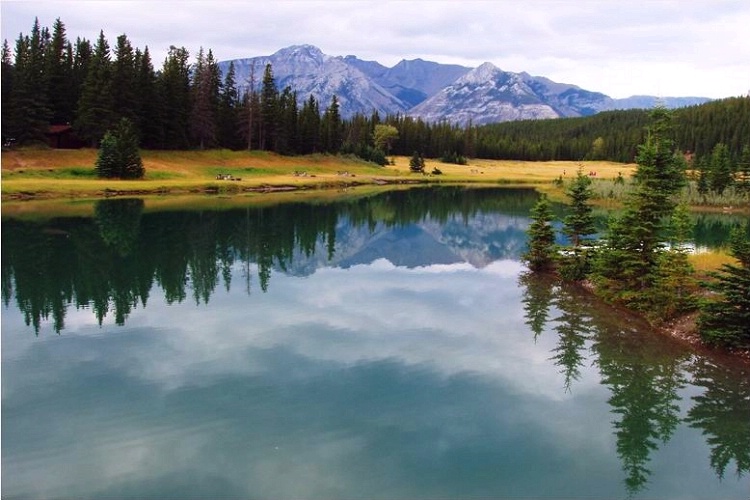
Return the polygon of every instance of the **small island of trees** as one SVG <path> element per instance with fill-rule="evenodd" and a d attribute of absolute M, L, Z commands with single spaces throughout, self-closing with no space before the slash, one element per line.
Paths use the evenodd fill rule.
<path fill-rule="evenodd" d="M 733 229 L 731 240 L 731 252 L 740 265 L 725 264 L 720 272 L 712 273 L 713 281 L 703 284 L 712 294 L 701 293 L 689 262 L 684 244 L 689 238 L 691 228 L 686 207 L 676 203 L 677 195 L 686 181 L 684 156 L 674 147 L 671 124 L 672 114 L 662 107 L 652 110 L 646 141 L 638 147 L 637 168 L 634 178 L 634 189 L 628 194 L 623 215 L 611 218 L 605 234 L 601 239 L 588 239 L 594 230 L 589 203 L 592 194 L 589 188 L 591 180 L 580 171 L 567 189 L 570 205 L 561 231 L 569 238 L 570 246 L 561 247 L 555 243 L 554 218 L 546 196 L 542 196 L 532 211 L 533 222 L 528 230 L 529 240 L 528 249 L 523 258 L 532 272 L 557 272 L 566 281 L 587 282 L 599 296 L 611 303 L 618 304 L 639 312 L 656 324 L 662 324 L 681 315 L 700 310 L 698 324 L 700 336 L 707 344 L 744 349 L 750 349 L 750 223 Z"/>

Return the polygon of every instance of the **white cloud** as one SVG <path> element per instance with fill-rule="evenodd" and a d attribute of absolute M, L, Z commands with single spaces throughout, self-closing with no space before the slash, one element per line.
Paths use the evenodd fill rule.
<path fill-rule="evenodd" d="M 2 33 L 12 43 L 19 31 L 28 33 L 36 15 L 44 26 L 51 26 L 57 16 L 64 21 L 70 38 L 78 36 L 94 39 L 101 28 L 111 41 L 124 32 L 137 47 L 148 45 L 156 65 L 160 65 L 170 45 L 186 46 L 194 55 L 200 46 L 211 49 L 220 60 L 270 54 L 289 45 L 307 43 L 318 46 L 329 55 L 354 55 L 390 66 L 402 59 L 416 58 L 474 66 L 489 61 L 508 71 L 523 71 L 619 97 L 646 93 L 667 96 L 697 95 L 711 97 L 724 97 L 744 94 L 750 89 L 750 51 L 746 28 L 750 23 L 750 3 L 742 0 L 676 2 L 661 0 L 563 2 L 559 0 L 503 1 L 281 1 L 254 2 L 234 1 L 215 2 L 41 1 L 2 1 Z"/>

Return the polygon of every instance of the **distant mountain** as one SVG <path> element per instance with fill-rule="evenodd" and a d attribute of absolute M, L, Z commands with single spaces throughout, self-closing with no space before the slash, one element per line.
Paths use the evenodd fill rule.
<path fill-rule="evenodd" d="M 442 64 L 418 59 L 401 61 L 390 69 L 375 61 L 365 61 L 351 55 L 343 57 L 327 55 L 311 44 L 286 47 L 271 55 L 234 60 L 237 81 L 242 91 L 249 86 L 253 75 L 256 88 L 260 88 L 265 66 L 271 64 L 279 91 L 288 86 L 297 92 L 300 103 L 313 95 L 324 110 L 335 94 L 339 102 L 341 115 L 347 118 L 359 113 L 368 115 L 375 111 L 381 114 L 406 114 L 432 122 L 443 120 L 464 125 L 468 123 L 479 124 L 526 119 L 545 119 L 563 117 L 586 116 L 606 110 L 640 108 L 652 108 L 658 101 L 671 108 L 704 103 L 711 99 L 698 97 L 673 97 L 635 96 L 624 99 L 616 99 L 569 84 L 558 83 L 543 77 L 504 71 L 488 62 L 474 69 L 458 65 Z M 230 60 L 218 64 L 223 73 L 227 70 Z"/>
<path fill-rule="evenodd" d="M 660 97 L 639 95 L 618 99 L 613 99 L 612 106 L 605 108 L 609 110 L 620 109 L 648 109 L 652 108 L 658 104 L 662 104 L 668 108 L 679 108 L 702 104 L 710 100 L 702 97 Z"/>
<path fill-rule="evenodd" d="M 357 113 L 371 114 L 374 109 L 384 113 L 404 112 L 410 107 L 361 71 L 357 66 L 346 62 L 344 58 L 325 55 L 316 47 L 309 45 L 301 45 L 282 49 L 270 56 L 234 60 L 237 85 L 246 89 L 249 85 L 254 72 L 255 87 L 260 88 L 266 64 L 271 64 L 277 87 L 281 90 L 287 86 L 297 91 L 300 102 L 306 100 L 312 93 L 318 101 L 322 110 L 330 103 L 334 94 L 338 99 L 342 116 L 350 117 Z M 229 61 L 218 64 L 223 73 L 229 65 Z"/>
<path fill-rule="evenodd" d="M 495 122 L 529 119 L 545 119 L 572 116 L 590 115 L 598 111 L 609 98 L 603 94 L 586 91 L 572 85 L 558 84 L 547 79 L 532 77 L 525 73 L 515 73 L 503 71 L 488 62 L 469 72 L 431 97 L 410 110 L 409 114 L 431 122 L 443 119 L 464 125 L 470 122 L 477 125 Z"/>
<path fill-rule="evenodd" d="M 413 60 L 402 60 L 395 66 L 391 68 L 384 68 L 384 71 L 373 71 L 374 66 L 362 66 L 364 72 L 383 87 L 411 106 L 415 106 L 453 82 L 458 78 L 469 72 L 472 68 L 456 65 L 450 65 L 440 64 L 419 59 Z M 346 58 L 353 63 L 358 64 L 352 55 Z"/>

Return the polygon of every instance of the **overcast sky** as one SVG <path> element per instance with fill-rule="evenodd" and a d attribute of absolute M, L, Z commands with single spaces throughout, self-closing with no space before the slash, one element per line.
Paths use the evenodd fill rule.
<path fill-rule="evenodd" d="M 102 29 L 112 46 L 117 36 L 125 33 L 136 47 L 149 47 L 156 69 L 160 68 L 169 45 L 184 46 L 194 55 L 201 46 L 212 50 L 219 60 L 268 55 L 289 45 L 312 44 L 331 56 L 353 55 L 391 67 L 402 59 L 421 59 L 476 67 L 487 60 L 506 71 L 529 73 L 619 98 L 637 94 L 664 96 L 701 96 L 715 98 L 744 95 L 750 91 L 750 0 L 629 0 L 421 1 L 349 0 L 327 1 L 298 0 L 292 1 L 70 1 L 1 0 L 2 37 L 12 45 L 20 32 L 28 34 L 35 18 L 50 28 L 58 16 L 64 23 L 70 40 L 80 36 L 94 41 Z"/>

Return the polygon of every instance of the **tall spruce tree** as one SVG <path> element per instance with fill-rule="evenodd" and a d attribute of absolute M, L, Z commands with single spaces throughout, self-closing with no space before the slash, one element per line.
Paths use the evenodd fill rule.
<path fill-rule="evenodd" d="M 720 272 L 712 274 L 714 281 L 704 284 L 707 288 L 717 294 L 717 297 L 705 303 L 702 308 L 698 323 L 701 336 L 707 343 L 717 345 L 750 349 L 750 223 L 746 223 L 734 229 L 731 236 L 731 254 L 739 261 L 739 265 L 725 264 L 721 267 Z"/>
<path fill-rule="evenodd" d="M 236 74 L 234 63 L 230 62 L 229 67 L 227 71 L 222 85 L 217 114 L 217 123 L 218 141 L 220 146 L 231 149 L 236 150 L 242 147 L 241 137 L 239 133 L 240 127 L 240 109 L 241 103 L 236 83 Z"/>
<path fill-rule="evenodd" d="M 189 145 L 190 95 L 190 75 L 189 52 L 183 47 L 170 46 L 169 51 L 157 80 L 157 85 L 159 100 L 162 104 L 163 113 L 161 121 L 162 130 L 161 134 L 162 142 L 160 147 L 164 149 L 186 149 Z"/>
<path fill-rule="evenodd" d="M 728 147 L 723 143 L 717 143 L 714 147 L 711 153 L 710 160 L 710 175 L 709 184 L 711 189 L 719 195 L 722 195 L 727 188 L 733 184 L 733 180 L 734 168 Z"/>
<path fill-rule="evenodd" d="M 7 132 L 21 143 L 45 142 L 51 114 L 48 105 L 46 63 L 45 59 L 46 39 L 46 31 L 41 28 L 38 19 L 34 20 L 31 37 L 20 34 L 15 47 L 15 61 L 13 73 L 13 86 L 10 92 L 10 103 L 3 102 L 3 107 L 9 106 L 10 112 L 5 115 L 11 120 Z"/>
<path fill-rule="evenodd" d="M 664 108 L 658 107 L 651 112 L 652 121 L 645 142 L 638 147 L 637 167 L 634 177 L 634 189 L 626 201 L 626 210 L 620 218 L 611 220 L 605 244 L 598 253 L 594 276 L 600 293 L 607 299 L 622 303 L 637 310 L 648 312 L 653 304 L 653 286 L 657 278 L 666 225 L 676 205 L 676 196 L 685 182 L 685 162 L 675 150 L 671 136 L 671 113 Z"/>
<path fill-rule="evenodd" d="M 585 175 L 581 166 L 578 170 L 576 176 L 565 193 L 570 201 L 569 214 L 564 218 L 563 232 L 570 240 L 573 247 L 578 247 L 586 236 L 593 234 L 595 231 L 591 205 L 589 203 L 593 195 L 593 191 L 591 186 L 592 182 L 589 176 Z"/>
<path fill-rule="evenodd" d="M 536 272 L 547 272 L 552 271 L 555 267 L 556 254 L 555 237 L 555 231 L 551 224 L 554 219 L 547 196 L 543 194 L 532 209 L 531 212 L 532 223 L 527 232 L 529 238 L 527 251 L 522 255 L 522 259 L 528 266 L 531 271 Z"/>
<path fill-rule="evenodd" d="M 127 118 L 132 124 L 137 124 L 139 108 L 137 86 L 138 69 L 136 65 L 135 53 L 131 44 L 126 35 L 117 36 L 116 45 L 114 51 L 115 59 L 112 64 L 111 90 L 113 99 L 113 120 L 118 121 L 122 118 Z"/>
<path fill-rule="evenodd" d="M 562 232 L 569 238 L 572 246 L 572 251 L 561 258 L 560 273 L 567 279 L 578 281 L 583 280 L 591 270 L 591 250 L 582 248 L 582 243 L 585 238 L 595 232 L 592 208 L 589 202 L 593 194 L 591 178 L 583 173 L 583 169 L 579 168 L 576 176 L 566 192 L 570 202 L 569 214 L 564 219 Z"/>
<path fill-rule="evenodd" d="M 136 126 L 140 133 L 142 146 L 147 149 L 159 147 L 162 142 L 162 122 L 164 111 L 158 95 L 157 77 L 152 63 L 148 46 L 146 46 L 142 53 L 136 48 L 134 60 L 136 71 L 135 84 L 137 100 L 137 119 Z"/>
<path fill-rule="evenodd" d="M 11 50 L 6 39 L 4 40 L 2 48 L 2 66 L 0 70 L 0 76 L 2 80 L 0 87 L 1 94 L 0 99 L 2 103 L 2 107 L 0 107 L 0 126 L 3 128 L 1 132 L 3 143 L 7 140 L 16 139 L 12 124 L 14 117 L 12 111 L 11 93 L 14 83 L 15 68 L 13 64 Z"/>
<path fill-rule="evenodd" d="M 192 106 L 190 118 L 190 127 L 191 135 L 201 149 L 215 145 L 217 132 L 216 115 L 218 104 L 219 87 L 217 67 L 210 49 L 208 55 L 205 55 L 203 47 L 200 47 L 197 57 L 197 61 L 192 70 Z"/>
<path fill-rule="evenodd" d="M 114 124 L 111 63 L 109 44 L 101 30 L 88 69 L 87 75 L 81 91 L 81 96 L 77 105 L 77 118 L 74 123 L 77 134 L 83 139 L 88 141 L 93 146 L 97 146 L 105 134 Z"/>
<path fill-rule="evenodd" d="M 272 65 L 269 62 L 265 67 L 260 96 L 260 124 L 259 147 L 262 150 L 274 150 L 277 137 L 277 129 L 279 121 L 278 105 L 279 95 L 272 69 Z"/>
<path fill-rule="evenodd" d="M 323 150 L 329 153 L 337 153 L 341 148 L 343 141 L 343 127 L 340 112 L 340 108 L 337 96 L 333 95 L 329 107 L 325 110 L 321 125 L 321 138 L 323 142 Z"/>
<path fill-rule="evenodd" d="M 54 124 L 66 124 L 72 122 L 77 100 L 77 94 L 74 87 L 73 72 L 73 54 L 72 47 L 66 36 L 66 28 L 58 17 L 53 26 L 52 37 L 46 52 L 47 91 L 50 111 L 50 121 Z"/>
<path fill-rule="evenodd" d="M 304 102 L 299 117 L 299 152 L 303 154 L 311 154 L 319 151 L 320 147 L 320 138 L 321 118 L 318 104 L 314 96 L 310 94 L 309 98 Z"/>

